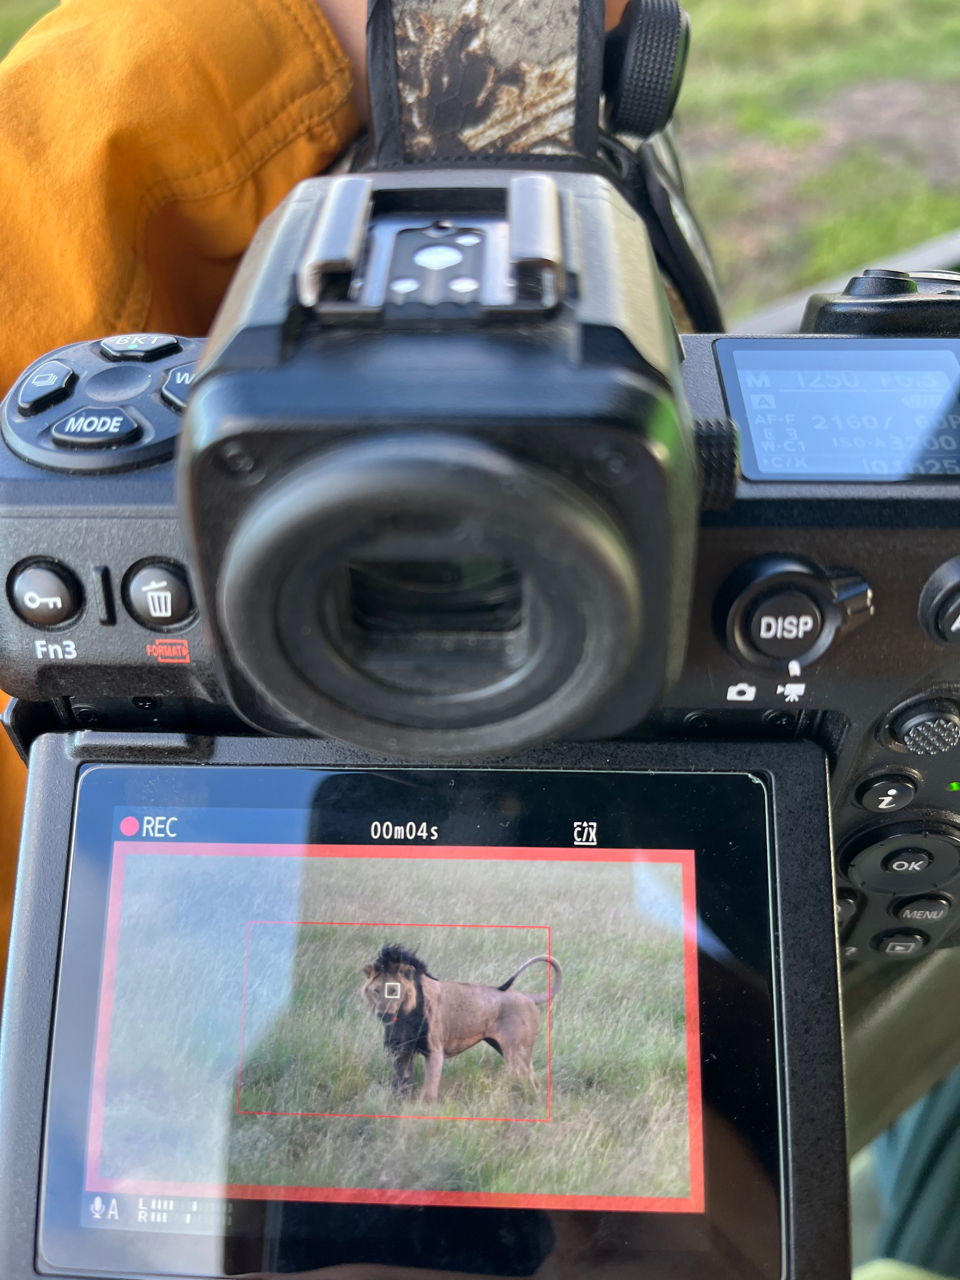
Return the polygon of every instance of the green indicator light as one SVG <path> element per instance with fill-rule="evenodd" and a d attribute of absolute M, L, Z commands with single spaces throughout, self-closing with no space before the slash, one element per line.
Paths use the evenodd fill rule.
<path fill-rule="evenodd" d="M 960 791 L 960 782 L 956 781 L 949 783 L 947 789 L 951 791 Z"/>

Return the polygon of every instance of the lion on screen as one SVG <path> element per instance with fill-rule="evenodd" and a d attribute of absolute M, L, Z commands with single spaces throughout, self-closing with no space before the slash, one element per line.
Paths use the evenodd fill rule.
<path fill-rule="evenodd" d="M 364 967 L 365 980 L 361 994 L 366 1005 L 384 1023 L 384 1045 L 392 1060 L 392 1088 L 405 1096 L 412 1091 L 413 1062 L 418 1053 L 427 1059 L 421 1100 L 436 1101 L 443 1062 L 484 1041 L 503 1057 L 511 1074 L 540 1088 L 531 1059 L 541 1020 L 540 1007 L 552 1001 L 561 990 L 562 968 L 554 956 L 540 955 L 528 959 L 500 986 L 437 980 L 417 953 L 393 943 L 382 947 L 373 962 Z M 548 964 L 557 975 L 556 987 L 550 981 L 546 993 L 529 994 L 511 989 L 515 979 L 531 965 L 541 962 Z"/>

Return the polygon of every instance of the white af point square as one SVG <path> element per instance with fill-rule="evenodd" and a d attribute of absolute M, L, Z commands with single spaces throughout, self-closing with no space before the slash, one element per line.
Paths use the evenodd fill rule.
<path fill-rule="evenodd" d="M 401 996 L 401 984 L 398 982 L 386 982 L 384 985 L 384 998 L 388 1000 L 393 999 L 399 999 Z"/>

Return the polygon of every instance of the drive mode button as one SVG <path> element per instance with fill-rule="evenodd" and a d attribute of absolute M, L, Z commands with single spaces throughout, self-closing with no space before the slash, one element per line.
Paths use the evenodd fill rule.
<path fill-rule="evenodd" d="M 803 592 L 786 590 L 764 598 L 750 616 L 749 629 L 751 642 L 759 652 L 769 657 L 785 659 L 800 658 L 812 648 L 820 636 L 823 624 L 822 612 L 812 598 Z"/>
<path fill-rule="evenodd" d="M 141 436 L 141 427 L 128 414 L 118 409 L 108 411 L 86 407 L 58 421 L 51 429 L 51 440 L 55 445 L 66 448 L 95 450 L 115 448 L 135 442 Z"/>

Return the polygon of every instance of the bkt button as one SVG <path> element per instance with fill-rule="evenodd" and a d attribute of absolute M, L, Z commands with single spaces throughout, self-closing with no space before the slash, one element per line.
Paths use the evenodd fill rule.
<path fill-rule="evenodd" d="M 783 591 L 765 599 L 756 607 L 751 617 L 749 626 L 751 642 L 758 651 L 768 657 L 783 659 L 800 658 L 812 648 L 821 634 L 823 620 L 819 607 L 810 596 L 798 591 Z"/>
<path fill-rule="evenodd" d="M 57 446 L 75 449 L 111 449 L 132 443 L 141 436 L 141 427 L 128 415 L 119 409 L 108 412 L 87 407 L 60 420 L 51 428 L 51 440 Z"/>
<path fill-rule="evenodd" d="M 176 336 L 165 334 L 139 333 L 120 335 L 102 340 L 100 344 L 100 353 L 108 359 L 115 361 L 152 361 L 176 353 L 182 349 Z"/>

